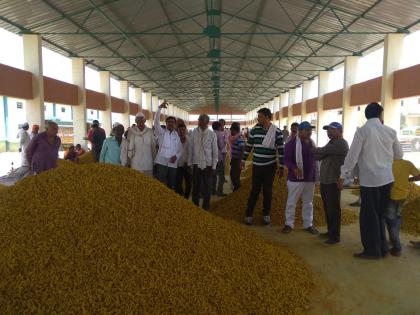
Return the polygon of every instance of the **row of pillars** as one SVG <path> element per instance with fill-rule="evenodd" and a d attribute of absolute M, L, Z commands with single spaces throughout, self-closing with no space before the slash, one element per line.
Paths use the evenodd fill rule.
<path fill-rule="evenodd" d="M 393 98 L 393 72 L 399 69 L 403 46 L 404 34 L 388 34 L 384 40 L 384 48 L 383 69 L 381 93 L 381 103 L 384 108 L 384 123 L 399 132 L 400 126 L 400 100 Z M 344 77 L 342 107 L 343 118 L 342 119 L 344 136 L 347 140 L 351 141 L 358 126 L 357 117 L 357 106 L 350 106 L 351 86 L 356 83 L 357 72 L 364 69 L 358 69 L 359 60 L 359 56 L 347 56 L 344 62 Z M 292 105 L 296 103 L 298 98 L 296 93 L 297 89 L 290 89 L 288 93 L 284 93 L 254 110 L 246 114 L 246 118 L 247 122 L 252 122 L 256 119 L 258 108 L 267 107 L 273 112 L 280 111 L 280 120 L 274 122 L 279 125 L 287 118 L 281 116 L 281 108 L 288 107 L 288 114 L 287 121 L 290 126 L 293 121 Z M 330 71 L 320 71 L 318 78 L 317 120 L 317 138 L 318 144 L 322 144 L 326 142 L 326 136 L 322 127 L 330 123 L 326 118 L 326 110 L 323 109 L 324 99 L 324 95 L 328 92 Z M 304 81 L 302 87 L 302 104 L 301 117 L 302 121 L 308 120 L 308 115 L 306 111 L 305 101 L 310 99 L 310 92 L 313 81 Z"/>
<path fill-rule="evenodd" d="M 45 124 L 44 109 L 43 65 L 42 64 L 42 38 L 38 35 L 27 34 L 23 35 L 24 65 L 25 70 L 33 73 L 33 99 L 26 101 L 27 106 L 26 115 L 27 121 L 30 125 L 37 124 L 43 129 Z M 87 132 L 87 118 L 85 78 L 85 58 L 72 58 L 72 82 L 79 87 L 79 104 L 73 107 L 73 119 L 74 139 L 75 143 L 83 143 Z M 111 131 L 112 126 L 110 76 L 110 71 L 99 71 L 100 81 L 100 92 L 104 93 L 106 98 L 106 110 L 102 111 L 102 119 L 101 123 L 107 134 Z M 134 88 L 134 103 L 139 104 L 139 111 L 143 109 L 151 112 L 156 111 L 159 105 L 163 100 L 149 92 L 145 92 L 145 104 L 142 104 L 142 88 Z M 125 102 L 125 110 L 122 114 L 122 121 L 119 122 L 126 127 L 130 127 L 129 92 L 129 81 L 120 81 L 120 96 Z M 188 113 L 170 103 L 167 109 L 162 112 L 167 116 L 174 116 L 188 121 Z M 152 126 L 153 118 L 151 114 L 147 123 Z"/>

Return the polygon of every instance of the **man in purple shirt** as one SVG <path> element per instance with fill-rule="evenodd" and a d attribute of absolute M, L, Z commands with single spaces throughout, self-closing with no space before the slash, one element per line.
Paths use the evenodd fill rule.
<path fill-rule="evenodd" d="M 285 213 L 286 221 L 282 233 L 290 233 L 294 227 L 296 205 L 299 199 L 302 198 L 302 212 L 303 226 L 306 231 L 312 234 L 318 234 L 318 232 L 313 226 L 313 200 L 315 184 L 317 180 L 317 163 L 311 148 L 315 146 L 311 138 L 313 126 L 308 122 L 305 121 L 299 124 L 298 136 L 292 139 L 286 144 L 285 149 L 284 163 L 288 169 L 288 179 L 287 183 L 288 191 L 288 198 Z"/>
<path fill-rule="evenodd" d="M 46 122 L 46 131 L 40 133 L 35 136 L 31 141 L 27 149 L 27 157 L 28 161 L 32 174 L 38 174 L 40 173 L 56 167 L 57 166 L 58 152 L 61 145 L 61 139 L 57 136 L 58 130 L 58 125 L 54 122 Z"/>

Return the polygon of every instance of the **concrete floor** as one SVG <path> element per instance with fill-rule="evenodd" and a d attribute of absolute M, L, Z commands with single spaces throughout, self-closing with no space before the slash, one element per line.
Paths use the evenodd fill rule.
<path fill-rule="evenodd" d="M 311 235 L 301 230 L 297 230 L 287 235 L 280 233 L 281 227 L 252 227 L 271 241 L 275 241 L 287 246 L 305 259 L 313 270 L 315 287 L 310 299 L 311 303 L 307 313 L 316 315 L 335 314 L 345 315 L 350 314 L 364 315 L 381 314 L 420 314 L 420 250 L 410 247 L 409 241 L 417 238 L 404 234 L 400 235 L 404 250 L 401 257 L 390 256 L 378 261 L 369 261 L 352 258 L 353 254 L 362 250 L 358 223 L 342 227 L 342 240 L 340 244 L 332 246 L 323 245 L 323 240 L 316 236 Z M 358 199 L 348 190 L 344 190 L 342 197 L 342 205 L 358 213 L 359 209 L 349 207 L 348 204 Z M 224 189 L 226 193 L 231 193 L 230 184 L 225 184 Z M 212 195 L 212 202 L 221 198 Z M 320 232 L 325 232 L 325 227 L 319 227 Z"/>
<path fill-rule="evenodd" d="M 342 241 L 339 245 L 329 246 L 323 244 L 323 240 L 317 236 L 313 236 L 301 230 L 295 231 L 287 235 L 282 234 L 279 227 L 255 227 L 256 230 L 269 240 L 273 240 L 288 246 L 307 261 L 315 275 L 315 285 L 308 314 L 420 314 L 420 251 L 410 247 L 409 241 L 416 238 L 403 234 L 401 238 L 404 245 L 402 257 L 396 257 L 390 256 L 379 261 L 371 261 L 359 260 L 352 257 L 353 253 L 362 251 L 358 223 L 342 227 Z M 352 201 L 356 198 L 347 191 L 343 197 L 343 205 Z M 320 231 L 324 233 L 325 227 L 321 227 Z"/>

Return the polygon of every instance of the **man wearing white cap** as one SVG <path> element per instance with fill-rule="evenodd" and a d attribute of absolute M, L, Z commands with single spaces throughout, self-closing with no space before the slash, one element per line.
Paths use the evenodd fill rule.
<path fill-rule="evenodd" d="M 135 118 L 136 125 L 130 128 L 129 128 L 127 137 L 128 143 L 127 156 L 122 156 L 121 161 L 122 165 L 128 166 L 143 173 L 148 176 L 153 177 L 153 165 L 156 154 L 156 139 L 152 130 L 145 125 L 146 120 L 145 115 L 140 111 Z"/>
<path fill-rule="evenodd" d="M 25 122 L 21 127 L 17 136 L 19 140 L 19 151 L 21 154 L 21 165 L 23 166 L 27 166 L 29 165 L 27 160 L 26 153 L 26 149 L 28 146 L 30 142 L 30 136 L 28 132 L 29 126 L 29 124 Z"/>

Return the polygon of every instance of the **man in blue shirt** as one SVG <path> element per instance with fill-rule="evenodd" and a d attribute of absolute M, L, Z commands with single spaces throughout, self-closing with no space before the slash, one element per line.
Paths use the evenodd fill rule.
<path fill-rule="evenodd" d="M 119 124 L 116 124 L 112 131 L 113 136 L 106 138 L 103 143 L 99 161 L 102 163 L 107 163 L 117 165 L 121 165 L 121 149 L 123 145 L 122 141 L 125 141 L 122 136 L 123 136 L 125 130 L 123 125 Z"/>

